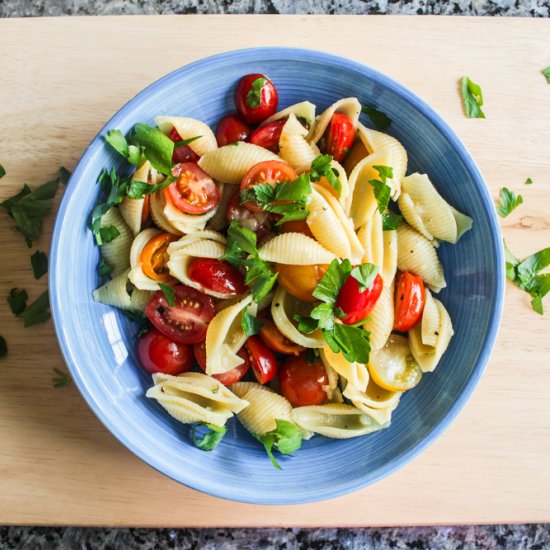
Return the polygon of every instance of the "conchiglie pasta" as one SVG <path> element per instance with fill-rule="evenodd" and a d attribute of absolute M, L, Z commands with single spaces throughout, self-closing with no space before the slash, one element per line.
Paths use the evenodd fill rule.
<path fill-rule="evenodd" d="M 398 268 L 402 271 L 409 271 L 419 276 L 434 292 L 438 292 L 446 286 L 444 275 L 443 268 L 437 256 L 436 250 L 431 242 L 407 224 L 402 222 L 397 230 L 397 262 Z"/>
<path fill-rule="evenodd" d="M 156 226 L 167 232 L 169 232 L 180 236 L 183 232 L 175 227 L 166 217 L 164 213 L 164 199 L 163 192 L 162 191 L 150 194 L 150 211 L 151 217 Z"/>
<path fill-rule="evenodd" d="M 317 154 L 306 140 L 308 132 L 296 118 L 295 114 L 290 114 L 282 130 L 279 142 L 279 156 L 290 165 L 299 173 L 309 170 L 313 161 L 317 156 Z"/>
<path fill-rule="evenodd" d="M 202 230 L 205 228 L 206 224 L 216 213 L 219 208 L 219 203 L 217 203 L 215 207 L 203 214 L 188 214 L 181 211 L 174 206 L 171 201 L 167 200 L 163 190 L 161 190 L 158 195 L 158 199 L 163 211 L 164 217 L 172 227 L 184 234 Z"/>
<path fill-rule="evenodd" d="M 385 230 L 383 233 L 383 239 L 384 247 L 382 268 L 380 273 L 385 283 L 393 280 L 397 270 L 397 258 L 398 254 L 397 235 L 397 230 Z"/>
<path fill-rule="evenodd" d="M 385 344 L 392 331 L 394 322 L 394 287 L 393 282 L 389 286 L 384 286 L 380 296 L 374 308 L 362 327 L 370 332 L 370 344 L 373 351 L 381 349 Z"/>
<path fill-rule="evenodd" d="M 226 421 L 235 413 L 239 413 L 248 406 L 248 402 L 238 397 L 232 392 L 213 378 L 205 374 L 188 372 L 177 376 L 157 373 L 153 375 L 154 386 L 146 392 L 146 397 L 154 399 L 175 419 L 186 424 L 203 422 L 221 426 L 225 425 Z"/>
<path fill-rule="evenodd" d="M 298 120 L 308 131 L 314 127 L 316 106 L 312 103 L 308 101 L 304 101 L 292 105 L 276 113 L 263 122 L 261 127 L 276 121 L 288 119 L 292 113 Z"/>
<path fill-rule="evenodd" d="M 371 378 L 364 393 L 359 391 L 352 385 L 347 384 L 344 390 L 343 395 L 355 403 L 355 407 L 359 403 L 375 410 L 386 410 L 393 411 L 398 405 L 402 392 L 389 391 L 378 386 Z M 385 423 L 382 420 L 378 423 Z"/>
<path fill-rule="evenodd" d="M 334 103 L 319 116 L 316 122 L 315 126 L 311 135 L 310 142 L 315 144 L 320 140 L 328 126 L 335 112 L 338 112 L 344 114 L 350 118 L 354 126 L 357 126 L 358 121 L 361 110 L 361 105 L 356 97 L 342 99 Z"/>
<path fill-rule="evenodd" d="M 100 246 L 101 254 L 104 259 L 113 269 L 112 276 L 115 276 L 124 271 L 129 267 L 129 253 L 133 238 L 132 233 L 119 212 L 117 208 L 111 208 L 100 218 L 100 227 L 103 228 L 112 226 L 118 230 L 119 234 L 112 241 L 104 243 Z"/>
<path fill-rule="evenodd" d="M 259 256 L 264 261 L 290 265 L 304 265 L 329 264 L 336 256 L 325 248 L 315 240 L 301 233 L 285 233 L 275 237 L 269 241 L 259 249 Z"/>
<path fill-rule="evenodd" d="M 230 184 L 238 185 L 244 176 L 252 166 L 261 162 L 271 160 L 282 160 L 278 156 L 268 150 L 253 144 L 244 142 L 236 142 L 236 144 L 230 144 L 219 148 L 206 154 L 200 159 L 198 163 L 201 168 L 213 178 L 218 181 Z"/>
<path fill-rule="evenodd" d="M 95 301 L 100 302 L 106 305 L 110 305 L 123 310 L 143 310 L 144 295 L 141 292 L 132 299 L 137 290 L 130 285 L 128 279 L 129 270 L 126 270 L 92 292 L 92 296 Z"/>
<path fill-rule="evenodd" d="M 359 230 L 357 234 L 359 240 L 363 248 L 364 252 L 362 263 L 371 263 L 381 268 L 384 260 L 384 242 L 382 218 L 380 212 L 376 209 L 370 219 Z"/>
<path fill-rule="evenodd" d="M 324 364 L 329 366 L 332 368 L 350 384 L 360 391 L 365 391 L 369 380 L 369 374 L 366 365 L 355 362 L 351 362 L 346 359 L 342 353 L 335 353 L 329 346 L 325 344 L 321 352 L 321 359 Z"/>
<path fill-rule="evenodd" d="M 214 134 L 210 128 L 203 122 L 193 118 L 170 116 L 158 116 L 155 121 L 161 131 L 167 135 L 174 127 L 183 141 L 199 136 L 199 139 L 194 140 L 187 145 L 192 149 L 197 155 L 202 156 L 209 152 L 217 149 L 217 142 Z"/>

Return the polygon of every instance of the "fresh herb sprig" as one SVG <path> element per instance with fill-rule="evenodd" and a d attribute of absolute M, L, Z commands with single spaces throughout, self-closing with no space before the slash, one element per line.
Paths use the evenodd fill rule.
<path fill-rule="evenodd" d="M 320 155 L 313 160 L 309 173 L 309 177 L 312 182 L 317 182 L 323 177 L 327 180 L 330 185 L 336 190 L 339 195 L 342 191 L 342 186 L 339 177 L 338 170 L 332 166 L 333 157 L 330 155 Z"/>
<path fill-rule="evenodd" d="M 267 82 L 267 79 L 263 77 L 259 77 L 251 83 L 251 88 L 247 94 L 246 98 L 248 106 L 254 108 L 258 108 L 261 104 L 261 91 L 263 87 Z"/>
<path fill-rule="evenodd" d="M 7 298 L 8 304 L 13 314 L 18 317 L 22 317 L 24 322 L 25 327 L 47 321 L 50 317 L 50 308 L 48 292 L 44 291 L 36 300 L 27 306 L 28 295 L 25 289 L 12 288 Z"/>
<path fill-rule="evenodd" d="M 53 368 L 52 383 L 55 388 L 63 387 L 71 384 L 72 380 L 69 374 L 57 368 Z"/>
<path fill-rule="evenodd" d="M 162 283 L 158 283 L 159 289 L 161 290 L 165 297 L 167 302 L 170 307 L 174 307 L 175 305 L 175 292 L 174 288 L 168 285 Z"/>
<path fill-rule="evenodd" d="M 205 451 L 211 451 L 216 448 L 223 438 L 227 430 L 226 426 L 219 426 L 207 423 L 200 423 L 193 426 L 190 433 L 192 443 L 198 448 Z M 202 435 L 198 433 L 199 431 L 203 434 Z M 203 429 L 206 429 L 205 433 Z"/>
<path fill-rule="evenodd" d="M 475 83 L 468 77 L 464 76 L 460 81 L 464 107 L 467 118 L 486 118 L 482 108 L 484 102 L 481 87 Z"/>
<path fill-rule="evenodd" d="M 362 112 L 367 115 L 378 131 L 387 131 L 391 124 L 391 119 L 383 112 L 378 110 L 374 107 L 370 105 L 362 105 Z"/>
<path fill-rule="evenodd" d="M 288 455 L 295 451 L 300 449 L 302 444 L 302 430 L 295 424 L 286 420 L 276 419 L 276 428 L 273 430 L 262 435 L 258 434 L 253 434 L 263 445 L 274 467 L 282 471 L 282 468 L 273 455 L 274 449 L 284 455 Z"/>
<path fill-rule="evenodd" d="M 517 195 L 512 191 L 505 187 L 500 190 L 499 198 L 496 207 L 496 209 L 500 216 L 504 218 L 506 217 L 519 206 L 523 203 L 523 199 L 522 195 Z"/>
<path fill-rule="evenodd" d="M 541 72 L 544 76 L 549 84 L 550 82 L 550 66 L 541 70 Z"/>
<path fill-rule="evenodd" d="M 249 337 L 258 334 L 263 325 L 261 321 L 257 317 L 252 315 L 247 311 L 242 315 L 241 321 L 241 325 L 244 332 L 247 337 Z"/>
<path fill-rule="evenodd" d="M 379 179 L 369 180 L 369 184 L 373 186 L 375 198 L 377 202 L 379 212 L 382 216 L 383 228 L 385 230 L 390 230 L 397 229 L 402 219 L 401 215 L 389 211 L 388 208 L 390 202 L 391 192 L 391 188 L 387 181 L 393 177 L 393 171 L 392 167 L 380 165 L 376 165 L 372 167 L 379 173 Z"/>

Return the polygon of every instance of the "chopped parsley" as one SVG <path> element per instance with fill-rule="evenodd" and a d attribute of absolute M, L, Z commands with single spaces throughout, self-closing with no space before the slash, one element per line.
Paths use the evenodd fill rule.
<path fill-rule="evenodd" d="M 0 358 L 4 357 L 7 355 L 8 349 L 7 343 L 5 339 L 5 338 L 0 335 Z"/>
<path fill-rule="evenodd" d="M 336 190 L 338 194 L 341 194 L 342 190 L 341 182 L 340 182 L 338 170 L 331 165 L 333 158 L 331 155 L 320 155 L 314 159 L 311 165 L 309 176 L 311 181 L 315 182 L 319 181 L 323 176 L 332 187 Z"/>
<path fill-rule="evenodd" d="M 526 179 L 524 183 L 525 185 L 529 185 L 534 183 L 532 179 L 532 177 L 531 179 L 530 177 Z"/>
<path fill-rule="evenodd" d="M 461 80 L 461 89 L 466 116 L 469 118 L 486 118 L 484 113 L 481 108 L 483 105 L 483 98 L 482 91 L 479 85 L 475 83 L 468 77 L 464 76 Z"/>
<path fill-rule="evenodd" d="M 158 285 L 160 289 L 163 293 L 169 306 L 174 308 L 175 304 L 175 292 L 174 288 L 168 285 L 162 283 L 158 283 Z"/>
<path fill-rule="evenodd" d="M 247 337 L 252 336 L 258 334 L 262 326 L 262 322 L 256 317 L 252 315 L 246 311 L 243 315 L 241 321 L 241 325 L 245 334 Z"/>
<path fill-rule="evenodd" d="M 193 426 L 190 433 L 192 443 L 198 448 L 205 451 L 212 451 L 222 440 L 227 430 L 226 426 L 218 426 L 207 423 L 200 423 Z M 201 431 L 202 435 L 198 434 L 199 430 Z"/>
<path fill-rule="evenodd" d="M 39 279 L 48 272 L 48 260 L 47 255 L 41 251 L 37 251 L 31 255 L 31 264 L 33 272 L 35 279 Z"/>
<path fill-rule="evenodd" d="M 402 215 L 394 213 L 388 211 L 382 214 L 383 230 L 394 230 L 398 228 L 402 220 Z"/>
<path fill-rule="evenodd" d="M 542 73 L 545 77 L 548 83 L 550 83 L 550 66 L 548 67 L 547 67 L 541 71 Z"/>
<path fill-rule="evenodd" d="M 24 309 L 20 315 L 23 319 L 25 328 L 27 327 L 47 321 L 50 317 L 50 307 L 48 293 L 46 290 L 37 299 Z"/>
<path fill-rule="evenodd" d="M 378 205 L 378 209 L 382 216 L 383 226 L 383 230 L 390 230 L 397 229 L 402 219 L 402 216 L 388 211 L 388 207 L 391 195 L 391 187 L 387 184 L 387 180 L 393 177 L 393 169 L 388 166 L 377 165 L 372 167 L 378 171 L 379 179 L 369 180 L 369 184 L 373 186 L 374 190 L 374 195 Z"/>
<path fill-rule="evenodd" d="M 502 218 L 506 217 L 514 210 L 523 203 L 523 199 L 522 195 L 517 195 L 512 191 L 505 187 L 501 189 L 498 201 L 496 207 L 497 211 Z"/>
<path fill-rule="evenodd" d="M 262 435 L 258 434 L 253 434 L 263 445 L 272 463 L 278 470 L 283 470 L 273 455 L 273 449 L 284 455 L 288 455 L 301 448 L 302 442 L 302 430 L 295 424 L 286 420 L 276 419 L 276 428 L 273 430 Z"/>
<path fill-rule="evenodd" d="M 204 136 L 195 136 L 190 138 L 178 141 L 174 143 L 174 148 L 177 148 L 182 146 L 186 146 L 195 141 L 199 139 Z"/>
<path fill-rule="evenodd" d="M 12 313 L 17 316 L 21 314 L 25 309 L 27 304 L 28 296 L 27 291 L 24 289 L 12 288 L 7 298 L 7 301 Z"/>
<path fill-rule="evenodd" d="M 390 126 L 392 121 L 386 114 L 378 110 L 374 107 L 370 105 L 362 105 L 362 112 L 367 115 L 378 131 L 386 131 Z"/>
<path fill-rule="evenodd" d="M 66 386 L 71 384 L 71 378 L 69 374 L 57 368 L 53 368 L 52 383 L 55 388 Z"/>
<path fill-rule="evenodd" d="M 247 94 L 246 98 L 248 106 L 255 108 L 259 107 L 261 104 L 261 90 L 266 83 L 267 83 L 267 79 L 263 77 L 259 77 L 251 83 L 251 88 Z"/>

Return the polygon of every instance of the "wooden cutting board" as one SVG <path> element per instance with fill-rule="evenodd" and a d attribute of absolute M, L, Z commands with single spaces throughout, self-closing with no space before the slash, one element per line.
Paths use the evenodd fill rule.
<path fill-rule="evenodd" d="M 539 71 L 550 64 L 550 20 L 367 16 L 185 16 L 133 17 L 0 19 L 0 161 L 9 173 L 0 183 L 0 200 L 14 193 L 25 181 L 36 185 L 52 177 L 60 164 L 72 169 L 88 143 L 114 111 L 145 86 L 175 68 L 211 54 L 242 47 L 276 45 L 317 48 L 365 62 L 407 86 L 440 112 L 471 150 L 495 198 L 503 185 L 523 194 L 526 202 L 502 223 L 505 238 L 516 255 L 525 256 L 550 244 L 550 88 Z M 550 521 L 550 299 L 545 318 L 532 312 L 526 294 L 508 285 L 504 317 L 494 353 L 478 389 L 457 420 L 434 445 L 399 472 L 369 488 L 335 500 L 306 505 L 278 507 L 244 505 L 213 498 L 185 488 L 154 471 L 125 449 L 94 417 L 75 387 L 52 388 L 52 368 L 63 365 L 51 322 L 26 329 L 11 315 L 3 298 L 13 286 L 26 287 L 33 298 L 46 288 L 46 280 L 33 281 L 28 251 L 5 212 L 0 212 L 0 297 L 0 332 L 9 343 L 9 356 L 0 360 L 0 524 L 35 524 L 171 526 L 346 526 Z M 486 100 L 486 121 L 464 118 L 456 82 L 465 73 L 481 84 Z M 54 215 L 50 215 L 38 248 L 47 251 Z M 523 185 L 528 176 L 536 183 Z"/>

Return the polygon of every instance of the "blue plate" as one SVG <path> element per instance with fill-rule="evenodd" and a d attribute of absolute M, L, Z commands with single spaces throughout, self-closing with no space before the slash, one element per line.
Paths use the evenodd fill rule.
<path fill-rule="evenodd" d="M 504 270 L 499 228 L 489 193 L 471 156 L 440 116 L 407 89 L 374 70 L 352 61 L 321 52 L 286 48 L 261 48 L 230 52 L 210 57 L 181 68 L 156 82 L 135 97 L 110 120 L 86 150 L 72 176 L 57 217 L 51 249 L 50 294 L 52 312 L 60 345 L 76 384 L 95 414 L 122 443 L 153 468 L 190 487 L 226 499 L 263 504 L 293 504 L 332 498 L 358 489 L 389 475 L 422 451 L 442 433 L 465 403 L 481 375 L 490 354 L 498 328 L 503 301 Z M 100 136 L 115 127 L 126 133 L 137 120 L 152 123 L 155 116 L 173 114 L 199 118 L 214 127 L 220 117 L 233 109 L 233 92 L 240 77 L 248 73 L 267 73 L 278 88 L 281 108 L 306 99 L 316 104 L 319 113 L 337 99 L 353 96 L 386 112 L 393 121 L 389 132 L 400 140 L 409 153 L 409 172 L 420 171 L 429 174 L 436 187 L 450 203 L 473 218 L 474 228 L 455 246 L 443 244 L 439 250 L 449 286 L 439 295 L 453 319 L 455 335 L 436 372 L 426 375 L 419 386 L 404 396 L 393 416 L 391 427 L 375 434 L 351 440 L 331 440 L 318 436 L 307 442 L 295 456 L 279 458 L 284 471 L 274 469 L 261 447 L 233 418 L 229 423 L 228 434 L 213 452 L 202 452 L 189 444 L 188 428 L 172 420 L 156 403 L 143 397 L 151 379 L 138 366 L 134 352 L 135 328 L 118 310 L 92 302 L 91 293 L 99 284 L 96 268 L 100 256 L 87 227 L 88 216 L 98 198 L 97 176 L 102 168 L 120 165 L 120 159 L 105 146 Z"/>

